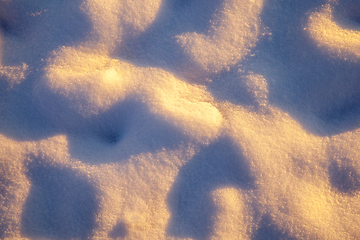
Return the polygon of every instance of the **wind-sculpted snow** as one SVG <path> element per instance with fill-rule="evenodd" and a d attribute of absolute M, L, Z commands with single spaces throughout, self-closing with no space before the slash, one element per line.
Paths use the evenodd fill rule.
<path fill-rule="evenodd" d="M 360 6 L 356 1 L 213 0 L 209 1 L 156 0 L 152 1 L 122 0 L 44 1 L 0 0 L 0 239 L 322 239 L 360 239 L 360 149 L 360 98 L 358 46 Z"/>

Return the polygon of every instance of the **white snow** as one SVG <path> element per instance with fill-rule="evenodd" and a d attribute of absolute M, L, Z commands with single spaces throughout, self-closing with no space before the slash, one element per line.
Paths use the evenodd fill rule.
<path fill-rule="evenodd" d="M 360 239 L 360 92 L 359 75 L 360 4 L 353 0 L 313 0 L 293 1 L 271 0 L 84 0 L 42 1 L 0 0 L 0 239 L 313 239 Z"/>

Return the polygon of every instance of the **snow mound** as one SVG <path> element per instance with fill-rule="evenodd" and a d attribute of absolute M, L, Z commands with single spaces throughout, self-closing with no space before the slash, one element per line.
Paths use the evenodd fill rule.
<path fill-rule="evenodd" d="M 237 1 L 231 0 L 227 0 L 222 3 L 221 10 L 215 14 L 214 18 L 211 22 L 211 27 L 207 34 L 191 33 L 187 33 L 177 36 L 179 43 L 190 57 L 191 61 L 195 64 L 199 66 L 199 70 L 208 73 L 215 73 L 228 68 L 245 58 L 245 57 L 255 45 L 261 32 L 261 23 L 259 17 L 263 4 L 263 0 L 250 0 L 242 1 L 241 5 Z"/>
<path fill-rule="evenodd" d="M 356 60 L 360 57 L 359 53 L 360 45 L 360 28 L 354 26 L 354 24 L 349 23 L 350 21 L 345 19 L 350 16 L 335 14 L 334 13 L 334 6 L 330 4 L 323 5 L 320 10 L 314 12 L 310 15 L 307 30 L 312 38 L 315 40 L 318 46 L 328 51 L 336 57 L 346 60 Z M 357 4 L 352 4 L 354 5 L 347 6 L 347 8 L 352 8 Z"/>
<path fill-rule="evenodd" d="M 295 239 L 360 239 L 360 166 L 359 93 L 358 76 L 359 70 L 358 3 L 354 1 L 312 1 L 229 0 L 197 1 L 169 0 L 79 0 L 45 1 L 0 0 L 1 63 L 0 68 L 0 239 Z M 299 119 L 308 121 L 307 129 L 300 123 Z M 325 129 L 326 121 L 331 122 L 329 129 Z M 323 127 L 321 136 L 316 130 Z"/>

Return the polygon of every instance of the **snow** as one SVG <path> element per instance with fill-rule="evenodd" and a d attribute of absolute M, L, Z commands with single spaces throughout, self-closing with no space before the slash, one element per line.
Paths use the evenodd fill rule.
<path fill-rule="evenodd" d="M 272 0 L 215 0 L 211 1 L 157 0 L 112 0 L 40 1 L 0 0 L 0 239 L 322 239 L 360 239 L 360 150 L 359 20 L 359 3 L 354 0 L 318 0 L 294 1 Z"/>

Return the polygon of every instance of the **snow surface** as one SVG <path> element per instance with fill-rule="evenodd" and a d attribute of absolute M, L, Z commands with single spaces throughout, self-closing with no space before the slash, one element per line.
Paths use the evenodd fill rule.
<path fill-rule="evenodd" d="M 360 207 L 360 3 L 356 0 L 76 0 L 52 1 L 0 0 L 0 239 L 316 239 L 360 239 Z"/>

